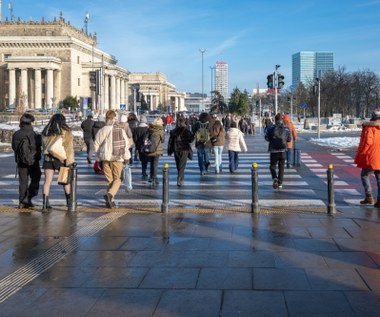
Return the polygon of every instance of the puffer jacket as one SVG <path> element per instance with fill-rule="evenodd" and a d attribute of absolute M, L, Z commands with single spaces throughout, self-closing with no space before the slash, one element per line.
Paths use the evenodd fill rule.
<path fill-rule="evenodd" d="M 63 140 L 62 141 L 63 146 L 65 150 L 67 158 L 66 159 L 66 166 L 71 165 L 75 160 L 74 156 L 73 137 L 72 131 L 68 130 L 61 130 L 63 131 L 62 136 Z M 43 153 L 45 155 L 49 154 L 47 151 L 47 145 L 51 143 L 52 139 L 57 138 L 57 135 L 46 136 L 42 135 L 42 139 Z"/>
<path fill-rule="evenodd" d="M 115 158 L 112 154 L 113 150 L 112 137 L 112 133 L 113 125 L 106 125 L 98 131 L 95 137 L 94 147 L 96 152 L 96 156 L 98 161 L 125 161 L 130 159 L 130 151 L 128 151 L 129 145 L 129 140 L 124 129 L 122 131 L 123 137 L 125 141 L 125 152 L 123 157 Z"/>
<path fill-rule="evenodd" d="M 283 120 L 284 125 L 286 125 L 290 131 L 292 139 L 291 141 L 287 143 L 287 147 L 288 149 L 292 149 L 295 141 L 297 140 L 297 133 L 293 123 L 291 121 L 289 117 L 284 115 Z"/>
<path fill-rule="evenodd" d="M 244 139 L 244 134 L 237 128 L 230 128 L 227 132 L 225 137 L 226 141 L 226 148 L 228 151 L 241 152 L 247 152 L 247 148 L 246 143 Z"/>
<path fill-rule="evenodd" d="M 159 125 L 151 125 L 149 128 L 149 130 L 152 134 L 152 136 L 151 136 L 154 143 L 157 144 L 157 148 L 155 152 L 147 154 L 149 155 L 147 156 L 159 156 L 163 155 L 163 144 L 165 140 L 165 135 L 163 126 Z"/>
<path fill-rule="evenodd" d="M 362 126 L 362 131 L 359 144 L 355 158 L 355 162 L 359 168 L 369 169 L 376 170 L 380 170 L 380 118 L 375 121 L 364 122 Z"/>
<path fill-rule="evenodd" d="M 42 144 L 41 135 L 35 133 L 32 126 L 30 125 L 20 125 L 20 129 L 15 132 L 12 137 L 12 149 L 16 152 L 18 146 L 22 139 L 29 138 L 32 148 L 36 148 L 36 154 L 35 159 L 37 163 L 41 158 L 41 148 Z M 20 167 L 23 167 L 22 164 L 19 164 Z"/>

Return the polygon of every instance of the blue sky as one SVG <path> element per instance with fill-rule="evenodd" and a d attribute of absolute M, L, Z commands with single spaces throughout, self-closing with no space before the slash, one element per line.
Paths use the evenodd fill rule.
<path fill-rule="evenodd" d="M 335 68 L 345 67 L 348 72 L 368 69 L 380 75 L 380 0 L 291 0 L 285 1 L 271 0 L 111 0 L 107 1 L 103 0 L 43 0 L 39 1 L 23 0 L 13 0 L 13 13 L 16 18 L 39 20 L 43 17 L 50 21 L 62 11 L 65 19 L 78 28 L 83 28 L 85 13 L 89 12 L 88 32 L 98 34 L 98 47 L 117 57 L 119 65 L 133 72 L 160 72 L 166 74 L 168 81 L 174 84 L 179 91 L 194 92 L 202 92 L 202 73 L 200 49 L 206 49 L 204 55 L 204 91 L 209 92 L 211 88 L 211 72 L 209 67 L 214 65 L 216 61 L 223 60 L 229 64 L 229 91 L 236 87 L 242 90 L 247 89 L 249 93 L 259 84 L 260 88 L 266 87 L 266 76 L 273 71 L 276 64 L 281 65 L 279 71 L 284 74 L 286 88 L 291 84 L 291 55 L 300 51 L 333 51 L 335 60 Z M 10 17 L 7 0 L 3 0 L 2 9 L 3 20 Z"/>

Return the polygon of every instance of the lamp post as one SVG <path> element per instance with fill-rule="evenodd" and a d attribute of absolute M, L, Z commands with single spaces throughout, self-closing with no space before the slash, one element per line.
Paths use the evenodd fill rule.
<path fill-rule="evenodd" d="M 275 69 L 273 81 L 275 92 L 275 115 L 277 114 L 278 110 L 278 84 L 277 71 L 280 66 L 281 65 L 275 65 Z"/>
<path fill-rule="evenodd" d="M 202 76 L 202 94 L 201 99 L 202 97 L 201 102 L 201 111 L 203 111 L 204 105 L 204 65 L 203 58 L 204 54 L 206 51 L 206 49 L 199 49 L 200 54 L 201 52 L 202 60 L 202 68 L 201 72 Z"/>
<path fill-rule="evenodd" d="M 214 76 L 215 66 L 210 66 L 209 69 L 210 67 L 211 75 L 211 91 L 210 89 L 211 96 L 211 100 L 213 96 L 213 91 L 215 90 L 214 87 Z"/>
<path fill-rule="evenodd" d="M 316 78 L 316 81 L 318 86 L 317 90 L 318 98 L 318 117 L 317 121 L 318 119 L 317 128 L 317 138 L 320 139 L 320 78 Z"/>

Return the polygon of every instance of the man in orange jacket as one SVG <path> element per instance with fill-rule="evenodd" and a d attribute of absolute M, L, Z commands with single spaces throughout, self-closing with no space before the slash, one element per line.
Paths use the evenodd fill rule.
<path fill-rule="evenodd" d="M 358 167 L 362 169 L 361 174 L 361 180 L 364 188 L 365 194 L 364 200 L 360 201 L 360 204 L 374 204 L 375 207 L 380 208 L 380 107 L 372 112 L 371 119 L 369 122 L 364 122 L 362 126 L 362 131 L 359 146 L 355 158 L 355 162 Z M 371 181 L 370 183 L 369 177 L 372 173 L 374 174 L 377 182 L 378 192 L 377 202 L 374 203 L 374 198 L 372 194 Z"/>

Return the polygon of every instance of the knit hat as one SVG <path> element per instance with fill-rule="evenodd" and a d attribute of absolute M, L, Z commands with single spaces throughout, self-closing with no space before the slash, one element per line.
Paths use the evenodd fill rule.
<path fill-rule="evenodd" d="M 373 120 L 376 119 L 380 119 L 380 108 L 375 109 L 372 113 L 371 116 L 372 121 Z"/>
<path fill-rule="evenodd" d="M 120 121 L 122 123 L 128 122 L 127 121 L 127 116 L 123 114 L 122 116 L 121 114 Z"/>
<path fill-rule="evenodd" d="M 147 123 L 147 119 L 146 116 L 140 116 L 140 123 Z"/>

